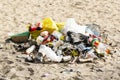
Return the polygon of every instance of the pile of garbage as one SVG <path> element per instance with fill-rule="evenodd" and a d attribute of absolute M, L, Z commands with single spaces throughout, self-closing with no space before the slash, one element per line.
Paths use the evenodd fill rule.
<path fill-rule="evenodd" d="M 107 43 L 107 35 L 101 34 L 100 31 L 100 26 L 95 24 L 88 24 L 85 26 L 78 25 L 73 18 L 68 18 L 66 22 L 61 22 L 59 23 L 52 20 L 52 18 L 46 18 L 39 23 L 37 23 L 34 25 L 30 23 L 27 25 L 28 31 L 19 34 L 13 35 L 9 39 L 13 42 L 18 44 L 18 43 L 20 44 L 16 47 L 15 48 L 20 51 L 24 51 L 24 54 L 26 54 L 25 60 L 29 62 L 37 62 L 41 63 L 50 62 L 68 62 L 72 63 L 76 62 L 80 62 L 80 59 L 91 59 L 89 58 L 95 59 L 99 58 L 104 57 L 107 55 L 111 54 L 109 47 L 106 43 Z"/>

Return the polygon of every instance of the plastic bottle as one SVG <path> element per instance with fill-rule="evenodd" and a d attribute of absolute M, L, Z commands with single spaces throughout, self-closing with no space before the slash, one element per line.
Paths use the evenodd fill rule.
<path fill-rule="evenodd" d="M 70 56 L 64 56 L 63 59 L 65 61 L 70 61 L 72 57 Z"/>
<path fill-rule="evenodd" d="M 96 38 L 95 38 L 91 41 L 91 45 L 97 47 L 99 44 L 100 43 L 98 39 Z"/>
<path fill-rule="evenodd" d="M 62 56 L 57 56 L 55 52 L 50 48 L 44 45 L 41 45 L 39 49 L 39 52 L 44 53 L 44 55 L 47 55 L 45 56 L 51 60 L 51 61 L 60 62 L 62 60 Z"/>
<path fill-rule="evenodd" d="M 103 43 L 107 43 L 108 39 L 108 34 L 103 33 L 102 35 L 101 33 L 102 41 Z"/>
<path fill-rule="evenodd" d="M 32 51 L 36 48 L 35 45 L 33 45 L 25 51 L 27 52 L 25 53 L 30 54 L 32 52 L 34 52 Z"/>

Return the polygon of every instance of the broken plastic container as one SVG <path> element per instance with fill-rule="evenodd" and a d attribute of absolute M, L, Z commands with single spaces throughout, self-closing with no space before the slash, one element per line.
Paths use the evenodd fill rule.
<path fill-rule="evenodd" d="M 62 32 L 65 34 L 67 34 L 68 31 L 71 31 L 72 32 L 85 34 L 85 31 L 87 26 L 81 26 L 76 23 L 74 19 L 75 18 L 68 18 L 64 28 Z"/>
<path fill-rule="evenodd" d="M 97 46 L 96 52 L 100 55 L 105 56 L 106 54 L 110 54 L 110 50 L 106 47 L 108 46 L 102 43 L 98 43 L 100 44 Z"/>
<path fill-rule="evenodd" d="M 44 45 L 41 45 L 39 49 L 39 52 L 43 54 L 43 55 L 47 55 L 45 56 L 51 60 L 51 61 L 60 62 L 62 60 L 62 56 L 57 56 L 55 52 L 50 48 Z"/>

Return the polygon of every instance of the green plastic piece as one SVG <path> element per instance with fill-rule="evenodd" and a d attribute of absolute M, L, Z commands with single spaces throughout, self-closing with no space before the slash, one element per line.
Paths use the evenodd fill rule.
<path fill-rule="evenodd" d="M 24 43 L 28 41 L 30 34 L 30 32 L 26 31 L 28 32 L 25 32 L 11 36 L 11 40 L 16 43 Z"/>

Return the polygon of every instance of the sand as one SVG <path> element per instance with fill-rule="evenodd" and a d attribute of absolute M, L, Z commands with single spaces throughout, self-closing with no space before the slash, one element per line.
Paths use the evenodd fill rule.
<path fill-rule="evenodd" d="M 120 1 L 118 0 L 0 0 L 0 44 L 4 44 L 5 39 L 9 38 L 8 33 L 11 33 L 9 32 L 16 33 L 23 32 L 27 30 L 27 28 L 25 27 L 27 23 L 34 23 L 38 22 L 46 17 L 52 17 L 55 21 L 59 22 L 63 21 L 62 22 L 66 21 L 67 18 L 75 18 L 76 22 L 82 25 L 94 23 L 99 25 L 101 26 L 101 30 L 109 34 L 109 42 L 112 42 L 112 48 L 116 48 L 117 52 L 115 53 L 111 56 L 106 56 L 108 57 L 104 59 L 106 60 L 100 60 L 100 59 L 91 63 L 84 63 L 74 64 L 62 63 L 40 64 L 28 63 L 24 61 L 24 59 L 15 57 L 18 55 L 21 55 L 21 52 L 16 52 L 15 50 L 11 50 L 10 45 L 11 44 L 7 44 L 7 48 L 1 49 L 0 50 L 0 80 L 119 80 L 120 78 L 120 26 Z"/>

